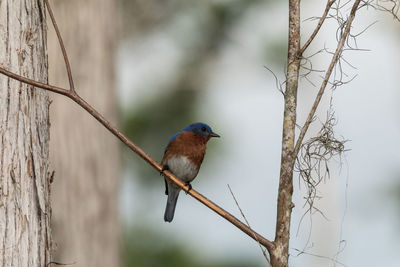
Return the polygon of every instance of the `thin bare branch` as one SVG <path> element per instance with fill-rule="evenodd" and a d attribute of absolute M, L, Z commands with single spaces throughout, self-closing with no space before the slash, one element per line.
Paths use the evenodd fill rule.
<path fill-rule="evenodd" d="M 303 140 L 312 120 L 328 83 L 333 70 L 340 57 L 346 40 L 349 35 L 352 23 L 355 17 L 356 12 L 361 1 L 362 0 L 356 0 L 350 12 L 349 18 L 347 19 L 346 26 L 342 35 L 339 42 L 330 64 L 328 68 L 324 79 L 318 93 L 313 105 L 309 113 L 305 123 L 299 135 L 294 151 L 294 157 L 297 156 L 302 144 Z"/>
<path fill-rule="evenodd" d="M 119 139 L 134 152 L 159 172 L 163 171 L 161 165 L 125 136 L 96 110 L 83 99 L 74 91 L 69 90 L 50 85 L 45 84 L 29 79 L 8 71 L 1 67 L 0 68 L 0 73 L 19 81 L 36 87 L 67 96 L 88 112 L 90 114 L 114 135 Z M 169 179 L 197 200 L 224 218 L 252 238 L 261 244 L 270 251 L 275 248 L 275 244 L 254 231 L 242 222 L 225 210 L 202 195 L 190 187 L 180 180 L 169 171 L 164 171 L 163 175 Z"/>
<path fill-rule="evenodd" d="M 400 22 L 400 15 L 398 14 L 400 9 L 400 1 L 398 0 L 376 0 L 374 4 L 370 3 L 373 1 L 364 1 L 365 5 L 366 5 L 370 6 L 379 11 L 387 12 L 388 13 L 392 15 L 394 20 L 398 20 L 396 21 Z"/>
<path fill-rule="evenodd" d="M 67 266 L 71 266 L 76 264 L 76 262 L 70 263 L 62 263 L 53 261 L 46 264 L 47 267 L 48 267 L 52 265 Z"/>
<path fill-rule="evenodd" d="M 63 56 L 65 63 L 68 76 L 69 83 L 70 89 L 71 91 L 75 91 L 75 89 L 71 70 L 69 61 L 64 44 L 58 27 L 54 16 L 50 5 L 48 1 L 49 0 L 44 0 L 52 22 L 54 28 L 58 39 Z"/>
<path fill-rule="evenodd" d="M 248 227 L 251 229 L 251 227 L 247 219 L 238 202 L 229 184 L 227 185 L 234 200 L 236 205 L 238 208 Z M 257 240 L 256 240 L 259 245 L 261 250 L 263 254 L 270 266 L 271 266 L 271 263 L 267 255 L 265 250 L 262 246 L 260 242 Z M 258 237 L 254 236 L 255 239 Z"/>
<path fill-rule="evenodd" d="M 303 254 L 319 258 L 324 259 L 331 261 L 336 264 L 338 264 L 342 266 L 348 266 L 344 264 L 334 258 L 329 257 L 316 254 L 310 253 L 300 250 L 296 248 L 294 248 L 292 249 L 299 253 L 296 256 L 296 257 Z"/>
<path fill-rule="evenodd" d="M 56 93 L 70 97 L 71 93 L 72 94 L 70 90 L 61 88 L 58 87 L 45 84 L 26 78 L 17 74 L 11 72 L 1 67 L 0 68 L 0 73 L 1 73 L 9 77 L 24 83 L 37 87 Z"/>
<path fill-rule="evenodd" d="M 318 23 L 316 27 L 313 32 L 309 38 L 303 46 L 299 51 L 299 56 L 301 56 L 315 38 L 322 26 L 329 13 L 329 11 L 334 3 L 337 1 L 335 0 L 328 0 L 323 14 Z"/>
<path fill-rule="evenodd" d="M 283 95 L 284 93 L 282 87 L 284 83 L 285 82 L 281 83 L 279 80 L 277 76 L 271 69 L 266 66 L 263 67 L 268 70 L 274 77 L 275 79 L 276 87 L 280 93 L 281 92 Z"/>

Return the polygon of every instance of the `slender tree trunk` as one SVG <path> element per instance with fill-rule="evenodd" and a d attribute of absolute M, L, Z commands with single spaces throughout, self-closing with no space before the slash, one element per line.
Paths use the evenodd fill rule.
<path fill-rule="evenodd" d="M 289 38 L 286 81 L 283 127 L 281 163 L 279 189 L 277 207 L 277 217 L 275 243 L 275 249 L 270 251 L 271 257 L 271 263 L 273 267 L 284 267 L 288 266 L 289 254 L 290 226 L 292 209 L 294 206 L 292 202 L 293 184 L 293 171 L 295 159 L 295 154 L 293 156 L 295 135 L 297 96 L 297 90 L 298 84 L 300 59 L 298 54 L 300 46 L 300 0 L 289 0 Z"/>
<path fill-rule="evenodd" d="M 117 196 L 120 161 L 119 142 L 84 110 L 61 95 L 52 95 L 51 159 L 55 172 L 53 200 L 53 224 L 54 240 L 56 244 L 55 261 L 63 263 L 75 263 L 73 267 L 110 267 L 119 265 L 118 235 L 119 231 Z M 116 87 L 114 81 L 114 45 L 115 31 L 114 0 L 69 0 L 65 1 L 50 1 L 68 53 L 77 93 L 91 104 L 113 123 L 117 124 Z M 61 51 L 53 29 L 49 28 L 49 77 L 50 83 L 68 88 L 68 79 Z"/>
<path fill-rule="evenodd" d="M 49 199 L 50 191 L 49 158 L 49 99 L 46 91 L 37 89 L 0 74 L 0 136 L 1 140 L 0 149 L 0 266 L 46 266 L 50 261 L 51 239 L 50 223 L 51 211 Z M 0 64 L 7 69 L 26 77 L 46 83 L 48 74 L 46 43 L 47 41 L 44 5 L 42 0 L 35 1 L 29 0 L 0 0 Z"/>

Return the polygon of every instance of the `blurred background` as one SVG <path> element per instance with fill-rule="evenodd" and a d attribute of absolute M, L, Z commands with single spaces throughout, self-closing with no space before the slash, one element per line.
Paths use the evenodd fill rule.
<path fill-rule="evenodd" d="M 284 81 L 287 48 L 288 8 L 286 1 L 212 0 L 203 1 L 117 0 L 55 1 L 51 2 L 68 51 L 78 92 L 124 133 L 156 160 L 160 160 L 170 137 L 190 123 L 199 121 L 207 123 L 223 138 L 210 141 L 201 171 L 192 184 L 194 188 L 242 220 L 227 185 L 231 187 L 252 228 L 269 239 L 274 238 L 282 127 L 283 97 L 277 88 L 275 78 L 265 67 L 274 71 L 280 81 Z M 53 223 L 55 260 L 64 263 L 76 262 L 76 266 L 268 266 L 257 243 L 189 196 L 181 193 L 173 223 L 164 223 L 163 216 L 166 201 L 163 178 L 134 154 L 128 150 L 84 112 L 62 97 L 54 96 L 52 107 L 52 160 L 56 171 L 53 195 Z M 400 157 L 396 141 L 400 138 L 399 93 L 398 89 L 400 25 L 390 15 L 370 9 L 360 11 L 354 23 L 353 35 L 374 24 L 350 43 L 358 51 L 344 51 L 342 65 L 342 81 L 352 81 L 332 90 L 327 90 L 308 137 L 316 135 L 325 120 L 331 103 L 337 123 L 334 129 L 337 137 L 346 140 L 347 153 L 329 163 L 330 177 L 318 186 L 315 206 L 324 213 L 308 214 L 304 198 L 307 192 L 302 181 L 295 174 L 295 184 L 290 257 L 291 266 L 398 266 L 400 207 Z M 307 57 L 326 47 L 324 52 L 310 58 L 314 70 L 326 70 L 336 45 L 337 21 L 330 19 L 307 51 Z M 299 81 L 298 124 L 303 124 L 321 83 L 321 72 L 315 72 Z M 55 36 L 50 26 L 49 47 L 50 83 L 67 86 L 65 69 Z M 326 1 L 313 0 L 302 3 L 302 41 L 308 37 L 318 21 L 305 19 L 321 15 Z"/>

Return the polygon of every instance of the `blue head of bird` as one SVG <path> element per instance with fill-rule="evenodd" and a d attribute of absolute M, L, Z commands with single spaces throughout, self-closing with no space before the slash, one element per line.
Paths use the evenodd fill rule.
<path fill-rule="evenodd" d="M 182 130 L 182 132 L 187 131 L 193 132 L 194 133 L 200 136 L 202 136 L 208 139 L 212 137 L 220 137 L 220 136 L 212 131 L 211 127 L 204 123 L 200 123 L 194 123 L 189 125 Z"/>

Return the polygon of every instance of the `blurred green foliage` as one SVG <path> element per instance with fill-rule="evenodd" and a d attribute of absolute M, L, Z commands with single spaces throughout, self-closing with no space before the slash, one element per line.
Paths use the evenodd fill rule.
<path fill-rule="evenodd" d="M 170 0 L 166 1 L 154 0 L 119 0 L 118 3 L 123 22 L 121 32 L 123 36 L 130 36 L 134 34 L 138 34 L 150 32 L 156 28 L 168 24 L 181 14 L 189 12 L 194 19 L 199 20 L 206 19 L 210 24 L 215 26 L 232 24 L 236 23 L 249 7 L 257 5 L 258 3 L 273 2 L 273 0 L 262 1 L 260 0 L 232 0 L 228 1 L 214 0 L 205 0 L 201 1 L 193 0 Z M 196 12 L 190 13 L 190 10 L 194 10 Z"/>
<path fill-rule="evenodd" d="M 168 138 L 180 130 L 189 122 L 191 122 L 195 112 L 195 107 L 194 103 L 197 98 L 197 92 L 193 90 L 177 89 L 179 90 L 169 90 L 167 94 L 153 98 L 150 102 L 140 107 L 134 112 L 125 113 L 123 117 L 123 131 L 127 134 L 129 138 L 133 140 L 156 160 L 160 161 L 164 152 L 164 149 L 169 140 Z M 128 166 L 132 168 L 138 173 L 145 185 L 150 185 L 154 182 L 159 182 L 160 180 L 152 169 L 143 163 L 128 157 L 129 162 Z M 126 149 L 125 153 L 131 154 L 131 151 Z"/>
<path fill-rule="evenodd" d="M 210 65 L 217 58 L 220 51 L 229 39 L 229 31 L 238 24 L 249 9 L 266 1 L 256 0 L 215 1 L 175 0 L 166 1 L 152 0 L 139 0 L 135 1 L 119 0 L 120 10 L 122 14 L 122 37 L 139 39 L 143 36 L 154 34 L 158 31 L 168 32 L 176 43 L 177 47 L 183 54 L 178 67 L 171 82 L 153 91 L 162 93 L 154 94 L 153 98 L 148 101 L 140 102 L 137 106 L 122 111 L 122 128 L 129 138 L 133 140 L 156 160 L 161 160 L 165 148 L 171 136 L 190 123 L 198 121 L 209 122 L 207 117 L 199 119 L 198 105 L 205 88 Z M 222 260 L 210 260 L 200 252 L 192 251 L 184 244 L 152 228 L 144 222 L 137 222 L 139 226 L 125 227 L 122 243 L 123 266 L 136 266 L 145 267 L 149 266 L 200 267 L 212 266 L 219 267 L 251 267 L 260 265 L 249 260 L 243 255 L 238 255 Z M 126 150 L 125 155 L 126 166 L 141 179 L 138 184 L 141 190 L 148 190 L 153 187 L 155 183 L 162 183 L 160 178 L 154 171 L 141 161 L 132 158 L 133 153 Z M 278 44 L 275 49 L 281 52 Z M 183 21 L 184 26 L 176 22 Z"/>
<path fill-rule="evenodd" d="M 264 54 L 263 58 L 265 58 L 265 61 L 269 63 L 268 64 L 276 66 L 282 68 L 280 69 L 284 69 L 286 63 L 287 57 L 287 43 L 283 43 L 281 39 L 273 39 L 271 40 L 267 40 L 264 42 L 265 46 L 265 49 L 263 50 Z"/>
<path fill-rule="evenodd" d="M 142 227 L 132 227 L 124 236 L 122 250 L 124 262 L 122 266 L 129 267 L 202 267 L 256 267 L 261 265 L 240 255 L 227 259 L 222 259 L 214 260 L 203 256 L 201 252 L 193 251 L 184 246 L 171 238 L 153 229 Z"/>
<path fill-rule="evenodd" d="M 226 39 L 228 30 L 235 25 L 246 12 L 248 8 L 261 1 L 257 0 L 248 1 L 238 0 L 233 2 L 219 1 L 205 1 L 194 6 L 183 1 L 169 16 L 163 16 L 153 20 L 167 22 L 167 17 L 180 16 L 185 12 L 189 12 L 190 18 L 197 26 L 193 36 L 177 35 L 185 38 L 179 39 L 177 45 L 181 47 L 185 53 L 173 82 L 164 87 L 161 94 L 155 95 L 153 99 L 132 110 L 122 112 L 123 116 L 122 125 L 124 132 L 141 147 L 156 159 L 160 160 L 163 154 L 163 149 L 169 141 L 166 137 L 170 137 L 190 123 L 198 121 L 206 122 L 207 118 L 196 119 L 197 102 L 201 93 L 206 86 L 205 82 L 209 65 L 215 58 Z M 130 161 L 127 165 L 135 169 L 144 184 L 151 185 L 153 181 L 159 182 L 158 178 L 149 167 L 138 163 Z M 128 7 L 138 5 L 150 5 L 156 7 L 156 2 L 139 2 L 127 4 Z M 151 23 L 152 29 L 166 26 L 160 23 Z M 160 2 L 160 9 L 169 4 Z M 176 1 L 172 1 L 170 5 L 178 5 Z M 151 14 L 141 14 L 146 16 Z"/>
<path fill-rule="evenodd" d="M 177 90 L 170 90 L 167 94 L 154 98 L 148 103 L 140 107 L 134 112 L 125 113 L 123 119 L 123 128 L 130 138 L 134 139 L 136 142 L 145 146 L 150 153 L 158 154 L 162 155 L 159 148 L 165 146 L 168 141 L 165 136 L 171 136 L 176 132 L 170 132 L 174 130 L 178 131 L 185 125 L 184 123 L 191 120 L 194 115 L 194 103 L 197 98 L 197 92 L 190 90 L 185 90 L 179 89 Z"/>
<path fill-rule="evenodd" d="M 399 175 L 397 172 L 396 177 L 398 177 L 397 181 L 389 188 L 388 187 L 388 192 L 386 192 L 384 193 L 388 195 L 391 197 L 387 200 L 392 202 L 393 198 L 396 203 L 397 208 L 395 212 L 397 212 L 397 215 L 400 221 L 400 218 L 400 179 L 400 173 Z"/>

